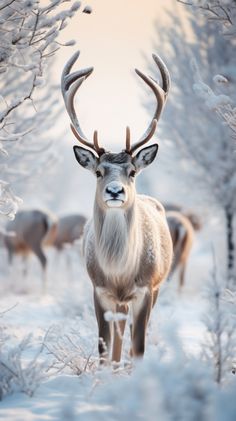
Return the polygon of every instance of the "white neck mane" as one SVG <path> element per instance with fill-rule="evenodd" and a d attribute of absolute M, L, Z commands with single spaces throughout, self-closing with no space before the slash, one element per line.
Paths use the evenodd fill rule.
<path fill-rule="evenodd" d="M 142 242 L 142 238 L 139 238 L 140 227 L 138 225 L 138 221 L 134 221 L 135 218 L 134 211 L 129 220 L 126 212 L 121 209 L 109 209 L 104 213 L 102 214 L 102 218 L 95 218 L 96 242 L 96 252 L 99 263 L 105 275 L 115 278 L 125 275 L 134 274 L 136 268 L 140 259 L 140 249 Z"/>

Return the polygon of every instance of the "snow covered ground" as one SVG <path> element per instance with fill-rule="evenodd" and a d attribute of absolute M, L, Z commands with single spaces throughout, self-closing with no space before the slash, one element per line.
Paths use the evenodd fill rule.
<path fill-rule="evenodd" d="M 128 328 L 125 334 L 125 344 L 121 368 L 114 373 L 110 367 L 100 369 L 98 366 L 96 325 L 92 302 L 92 289 L 81 259 L 78 250 L 66 251 L 65 255 L 58 256 L 48 249 L 49 268 L 47 293 L 43 295 L 41 291 L 40 272 L 37 261 L 32 256 L 27 277 L 22 278 L 21 265 L 18 261 L 11 270 L 4 265 L 5 253 L 1 250 L 0 298 L 1 357 L 17 376 L 11 378 L 9 391 L 0 403 L 0 420 L 9 421 L 66 420 L 140 420 L 223 420 L 232 421 L 236 419 L 235 399 L 230 399 L 234 389 L 219 391 L 213 381 L 211 368 L 200 361 L 201 348 L 205 333 L 205 327 L 202 321 L 202 315 L 208 311 L 206 303 L 202 298 L 203 284 L 209 277 L 209 255 L 202 252 L 201 241 L 195 243 L 187 273 L 187 282 L 183 291 L 178 293 L 176 278 L 164 285 L 157 304 L 153 311 L 147 337 L 146 353 L 143 361 L 133 363 L 132 369 L 128 358 L 129 342 Z M 229 401 L 227 412 L 221 409 Z M 0 380 L 5 368 L 0 367 Z"/>

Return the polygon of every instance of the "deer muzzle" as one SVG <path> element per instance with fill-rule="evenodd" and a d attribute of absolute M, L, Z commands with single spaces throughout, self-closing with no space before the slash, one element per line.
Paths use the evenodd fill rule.
<path fill-rule="evenodd" d="M 106 186 L 104 192 L 104 200 L 106 203 L 108 207 L 120 207 L 124 204 L 126 200 L 126 196 L 124 186 L 120 183 L 113 181 Z"/>

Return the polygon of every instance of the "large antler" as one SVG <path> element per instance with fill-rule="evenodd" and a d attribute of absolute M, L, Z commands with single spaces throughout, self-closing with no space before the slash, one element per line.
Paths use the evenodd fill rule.
<path fill-rule="evenodd" d="M 74 98 L 77 91 L 83 82 L 93 71 L 93 67 L 70 73 L 72 67 L 80 55 L 80 51 L 77 51 L 69 60 L 66 64 L 63 70 L 61 80 L 61 87 L 62 93 L 67 111 L 72 122 L 71 127 L 73 133 L 80 142 L 86 146 L 92 149 L 100 156 L 105 153 L 104 149 L 99 147 L 98 140 L 97 131 L 94 132 L 93 143 L 88 141 L 81 128 L 77 118 L 74 106 Z"/>
<path fill-rule="evenodd" d="M 150 77 L 147 76 L 137 69 L 135 69 L 136 72 L 152 90 L 156 98 L 157 102 L 156 109 L 152 120 L 146 131 L 143 135 L 138 142 L 136 142 L 132 147 L 130 144 L 130 131 L 128 126 L 126 132 L 126 151 L 131 154 L 137 149 L 147 142 L 153 135 L 156 129 L 157 123 L 159 119 L 165 104 L 168 94 L 170 87 L 170 76 L 167 68 L 165 64 L 158 55 L 153 54 L 153 58 L 158 67 L 161 75 L 162 81 L 162 86 L 158 85 L 156 81 Z"/>

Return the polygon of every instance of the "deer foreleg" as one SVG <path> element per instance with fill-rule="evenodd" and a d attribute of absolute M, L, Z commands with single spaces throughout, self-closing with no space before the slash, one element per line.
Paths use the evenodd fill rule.
<path fill-rule="evenodd" d="M 131 355 L 135 357 L 142 357 L 144 353 L 145 349 L 145 338 L 147 325 L 149 318 L 152 306 L 153 299 L 151 291 L 147 290 L 149 289 L 145 287 L 140 289 L 136 299 L 134 299 L 132 303 L 133 313 L 132 338 L 132 346 Z"/>
<path fill-rule="evenodd" d="M 114 337 L 113 344 L 112 361 L 116 362 L 120 362 L 122 348 L 123 336 L 125 328 L 126 323 L 126 319 L 124 316 L 124 320 L 119 320 L 121 321 L 114 322 Z M 128 312 L 128 305 L 117 305 L 116 308 L 116 312 L 121 313 L 123 313 L 125 317 L 126 316 Z"/>
<path fill-rule="evenodd" d="M 110 351 L 111 337 L 111 328 L 109 322 L 106 321 L 104 315 L 107 309 L 104 309 L 96 292 L 95 290 L 94 293 L 94 300 L 95 312 L 97 320 L 98 328 L 98 350 L 100 359 L 100 363 L 104 363 L 105 360 L 108 360 Z"/>

